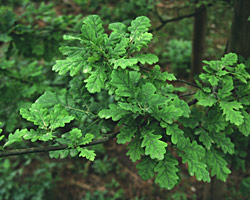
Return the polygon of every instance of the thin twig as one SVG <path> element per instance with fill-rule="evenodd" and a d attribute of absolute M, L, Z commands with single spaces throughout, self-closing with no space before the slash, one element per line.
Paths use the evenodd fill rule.
<path fill-rule="evenodd" d="M 187 104 L 190 106 L 191 106 L 197 103 L 199 101 L 196 99 L 194 99 Z"/>
<path fill-rule="evenodd" d="M 179 95 L 179 97 L 183 97 L 190 96 L 196 94 L 196 92 L 192 92 L 192 93 L 185 94 L 183 95 Z"/>
<path fill-rule="evenodd" d="M 174 18 L 166 20 L 164 20 L 158 16 L 159 20 L 161 21 L 161 25 L 160 25 L 157 27 L 150 29 L 149 32 L 151 32 L 151 33 L 155 31 L 157 31 L 163 28 L 167 23 L 181 20 L 183 19 L 192 17 L 200 13 L 201 12 L 203 12 L 206 7 L 209 7 L 213 5 L 212 3 L 210 4 L 208 4 L 205 8 L 205 6 L 197 11 L 189 14 L 184 15 Z M 156 14 L 157 16 L 157 13 Z"/>
<path fill-rule="evenodd" d="M 197 85 L 186 81 L 184 80 L 178 79 L 174 81 L 179 82 L 180 82 L 191 86 L 197 88 L 202 89 Z"/>
<path fill-rule="evenodd" d="M 34 153 L 38 153 L 45 152 L 53 151 L 64 150 L 73 149 L 75 148 L 70 148 L 66 145 L 61 145 L 57 146 L 50 146 L 44 147 L 46 146 L 38 147 L 34 147 L 22 149 L 7 150 L 7 151 L 0 152 L 0 157 L 5 157 L 18 155 Z M 118 133 L 117 131 L 117 133 L 113 133 L 106 136 L 101 139 L 95 140 L 91 142 L 88 144 L 84 145 L 80 145 L 80 147 L 84 147 L 91 146 L 99 144 L 104 143 L 110 139 L 115 137 Z"/>

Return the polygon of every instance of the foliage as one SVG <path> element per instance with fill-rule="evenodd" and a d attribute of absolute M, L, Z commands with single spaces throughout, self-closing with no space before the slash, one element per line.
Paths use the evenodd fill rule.
<path fill-rule="evenodd" d="M 37 200 L 46 198 L 47 199 L 52 199 L 53 195 L 52 190 L 53 192 L 54 185 L 59 179 L 52 176 L 52 168 L 55 167 L 55 163 L 46 163 L 42 165 L 27 176 L 23 179 L 25 167 L 32 161 L 28 158 L 21 168 L 17 166 L 21 163 L 18 161 L 13 162 L 8 159 L 3 160 L 5 161 L 1 160 L 0 173 L 1 173 L 0 188 L 0 200 L 9 199 L 21 199 L 19 200 L 30 199 Z"/>
<path fill-rule="evenodd" d="M 158 60 L 156 55 L 143 52 L 144 48 L 148 46 L 153 36 L 149 33 L 150 21 L 146 16 L 138 17 L 128 26 L 120 22 L 109 24 L 109 35 L 105 31 L 102 21 L 98 15 L 90 15 L 84 19 L 80 35 L 65 35 L 63 39 L 75 42 L 71 45 L 64 46 L 59 49 L 67 57 L 56 62 L 52 69 L 62 75 L 70 74 L 71 78 L 69 87 L 52 92 L 48 91 L 38 98 L 32 105 L 20 110 L 21 116 L 35 125 L 33 129 L 18 129 L 8 137 L 7 146 L 15 142 L 22 142 L 29 139 L 31 142 L 40 141 L 55 145 L 65 144 L 70 149 L 49 153 L 51 157 L 81 156 L 93 161 L 95 157 L 95 150 L 83 147 L 94 140 L 101 138 L 116 128 L 121 129 L 117 135 L 118 143 L 124 144 L 129 142 L 127 154 L 133 162 L 139 161 L 137 167 L 139 175 L 145 180 L 155 177 L 155 182 L 159 184 L 161 188 L 172 189 L 179 181 L 180 175 L 178 158 L 180 157 L 183 163 L 187 163 L 190 176 L 195 176 L 199 181 L 210 182 L 210 176 L 214 176 L 224 182 L 231 171 L 228 167 L 230 157 L 239 155 L 240 143 L 234 138 L 246 138 L 245 142 L 248 143 L 249 127 L 249 82 L 250 76 L 243 63 L 237 63 L 238 59 L 236 54 L 231 53 L 224 56 L 218 61 L 205 61 L 204 71 L 196 82 L 199 89 L 196 94 L 197 105 L 189 104 L 177 96 L 180 89 L 168 83 L 177 80 L 175 76 L 166 72 L 162 72 L 157 64 Z M 150 65 L 155 65 L 150 68 L 146 67 Z"/>
<path fill-rule="evenodd" d="M 187 77 L 189 72 L 190 72 L 190 64 L 192 48 L 191 47 L 191 41 L 176 40 L 174 39 L 169 41 L 167 48 L 168 51 L 167 56 L 171 65 L 171 69 L 177 76 L 182 77 Z"/>

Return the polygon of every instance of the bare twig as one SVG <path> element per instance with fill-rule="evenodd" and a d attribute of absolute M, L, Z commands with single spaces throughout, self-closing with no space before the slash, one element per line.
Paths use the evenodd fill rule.
<path fill-rule="evenodd" d="M 197 103 L 199 101 L 196 99 L 194 99 L 187 104 L 190 106 L 191 106 Z"/>
<path fill-rule="evenodd" d="M 180 82 L 185 84 L 188 85 L 192 86 L 193 87 L 201 89 L 198 85 L 185 81 L 186 80 L 177 79 L 176 82 Z"/>
<path fill-rule="evenodd" d="M 214 4 L 210 3 L 212 4 L 208 4 L 205 8 L 205 5 L 204 8 L 202 8 L 195 12 L 188 14 L 180 16 L 166 20 L 163 20 L 161 16 L 159 14 L 156 8 L 155 11 L 157 12 L 155 12 L 157 16 L 161 23 L 162 24 L 157 27 L 150 29 L 149 32 L 152 32 L 157 31 L 163 28 L 167 23 L 181 20 L 183 19 L 192 17 L 198 14 L 208 7 L 212 6 Z"/>
<path fill-rule="evenodd" d="M 74 148 L 70 148 L 66 145 L 61 145 L 57 146 L 50 146 L 44 147 L 46 146 L 38 147 L 34 147 L 22 149 L 7 150 L 7 151 L 0 152 L 0 157 L 5 157 L 18 155 L 34 153 L 38 153 L 45 152 L 54 151 L 63 150 L 72 149 Z M 85 145 L 81 145 L 80 147 L 84 147 L 91 146 L 99 144 L 104 143 L 110 139 L 115 137 L 118 133 L 117 131 L 117 133 L 113 133 L 108 135 L 109 136 L 104 137 L 101 139 L 95 140 L 91 142 L 90 143 Z"/>
<path fill-rule="evenodd" d="M 192 92 L 192 93 L 185 94 L 183 95 L 179 95 L 179 97 L 183 97 L 190 96 L 196 94 L 196 92 Z"/>

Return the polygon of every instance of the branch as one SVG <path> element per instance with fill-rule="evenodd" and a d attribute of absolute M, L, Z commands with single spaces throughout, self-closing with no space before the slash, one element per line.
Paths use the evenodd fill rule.
<path fill-rule="evenodd" d="M 184 80 L 178 79 L 174 81 L 179 82 L 180 82 L 191 86 L 196 88 L 201 89 L 198 85 L 190 83 Z"/>
<path fill-rule="evenodd" d="M 73 149 L 75 148 L 70 148 L 66 145 L 59 145 L 59 146 L 35 147 L 27 148 L 23 149 L 19 149 L 9 150 L 2 152 L 0 152 L 0 157 L 5 157 L 18 155 L 34 153 L 39 153 L 44 152 L 55 151 L 62 150 Z M 101 139 L 95 140 L 91 142 L 88 144 L 84 145 L 80 145 L 80 147 L 84 147 L 91 146 L 107 142 L 110 139 L 115 137 L 118 133 L 117 131 L 117 133 L 113 133 L 106 136 Z"/>
<path fill-rule="evenodd" d="M 197 103 L 199 101 L 196 99 L 194 99 L 187 104 L 190 106 L 191 106 Z"/>
<path fill-rule="evenodd" d="M 179 97 L 183 97 L 190 96 L 196 94 L 196 92 L 192 92 L 192 93 L 185 94 L 183 95 L 179 95 Z"/>
<path fill-rule="evenodd" d="M 184 15 L 174 18 L 166 20 L 163 20 L 161 16 L 160 16 L 158 12 L 156 12 L 156 14 L 161 22 L 161 23 L 162 24 L 157 27 L 150 29 L 149 32 L 152 32 L 157 31 L 163 28 L 167 23 L 181 20 L 185 18 L 189 18 L 194 16 L 200 13 L 201 12 L 203 12 L 205 8 L 206 9 L 206 8 L 211 6 L 214 4 L 210 3 L 212 4 L 209 4 L 205 7 L 205 6 L 200 8 L 199 10 L 198 8 L 198 11 L 188 14 Z"/>

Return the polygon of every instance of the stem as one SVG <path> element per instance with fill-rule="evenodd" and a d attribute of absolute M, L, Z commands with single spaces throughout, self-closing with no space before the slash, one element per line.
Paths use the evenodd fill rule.
<path fill-rule="evenodd" d="M 191 86 L 196 88 L 201 89 L 198 85 L 190 83 L 184 80 L 178 79 L 177 78 L 176 82 L 180 82 Z"/>
<path fill-rule="evenodd" d="M 29 148 L 21 149 L 8 150 L 3 152 L 0 152 L 0 157 L 5 157 L 18 155 L 34 153 L 48 152 L 51 151 L 65 150 L 77 148 L 78 147 L 70 148 L 66 145 L 60 145 L 58 146 L 51 146 L 43 147 L 45 146 L 39 147 L 33 147 Z M 118 133 L 117 131 L 117 133 L 113 133 L 106 136 L 101 139 L 95 140 L 91 142 L 88 144 L 84 145 L 80 145 L 81 149 L 83 147 L 91 146 L 99 144 L 104 143 L 110 139 L 114 138 Z"/>
<path fill-rule="evenodd" d="M 161 23 L 162 24 L 157 27 L 150 29 L 149 32 L 152 32 L 157 31 L 163 28 L 167 23 L 181 20 L 187 18 L 192 17 L 200 13 L 200 12 L 204 12 L 202 11 L 207 8 L 205 6 L 204 9 L 202 9 L 199 10 L 195 12 L 185 15 L 184 15 L 174 18 L 166 20 L 162 20 L 164 19 L 158 17 L 161 22 Z M 212 3 L 210 4 L 208 4 L 207 7 L 209 7 L 213 5 Z M 156 14 L 157 16 L 157 13 Z"/>
<path fill-rule="evenodd" d="M 185 95 L 181 95 L 178 97 L 183 97 L 190 96 L 196 94 L 196 92 L 191 92 L 193 93 L 183 94 Z"/>

